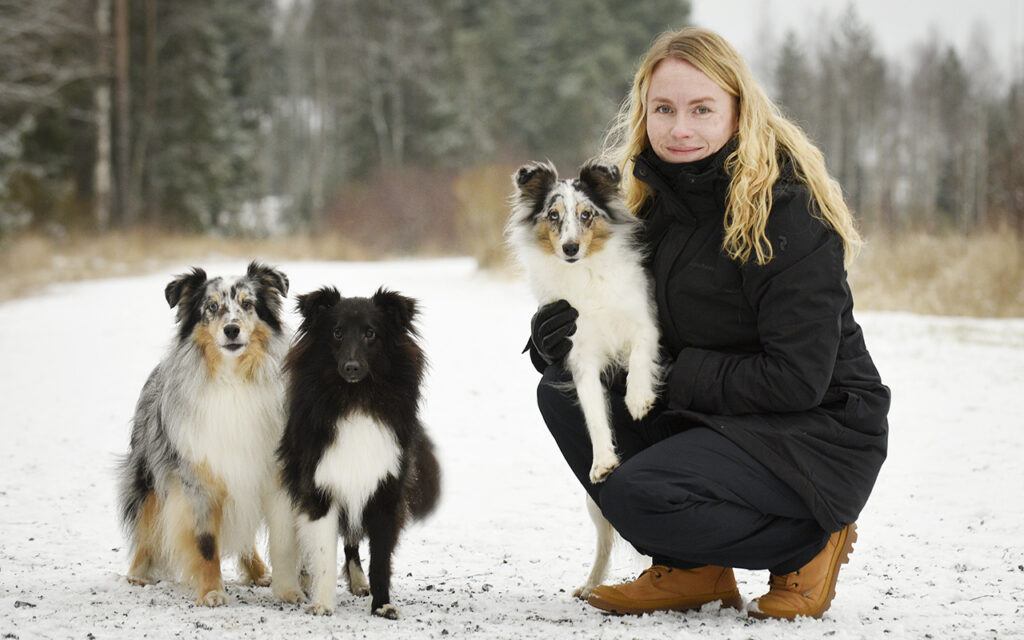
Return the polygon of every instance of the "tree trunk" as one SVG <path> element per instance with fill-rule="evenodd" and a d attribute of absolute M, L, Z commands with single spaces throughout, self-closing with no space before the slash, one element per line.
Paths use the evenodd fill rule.
<path fill-rule="evenodd" d="M 98 69 L 99 77 L 95 85 L 94 98 L 96 133 L 96 159 L 93 169 L 94 217 L 97 230 L 102 232 L 109 228 L 111 220 L 111 101 L 110 70 L 111 0 L 97 0 L 95 16 L 97 33 Z"/>
<path fill-rule="evenodd" d="M 117 102 L 116 106 L 117 136 L 116 142 L 117 166 L 117 188 L 120 219 L 123 224 L 132 225 L 136 220 L 136 205 L 131 195 L 132 180 L 130 176 L 131 162 L 131 122 L 129 65 L 130 52 L 129 29 L 129 0 L 116 0 L 115 9 L 116 32 L 115 37 L 115 66 Z"/>
<path fill-rule="evenodd" d="M 156 113 L 157 57 L 157 21 L 156 0 L 146 0 L 145 9 L 145 81 L 142 110 L 139 127 L 134 139 L 132 164 L 129 173 L 131 181 L 127 190 L 129 201 L 136 204 L 143 221 L 147 223 L 155 223 L 153 205 L 155 198 L 152 192 L 153 184 L 147 169 L 149 162 L 149 144 L 155 124 Z"/>
<path fill-rule="evenodd" d="M 326 204 L 325 194 L 326 188 L 326 166 L 328 161 L 329 149 L 327 137 L 327 120 L 332 117 L 329 102 L 329 88 L 326 37 L 321 25 L 315 25 L 313 31 L 312 47 L 313 69 L 313 113 L 311 130 L 310 171 L 310 218 L 313 228 L 318 230 L 323 229 Z M 321 14 L 328 10 L 324 6 L 316 13 Z"/>

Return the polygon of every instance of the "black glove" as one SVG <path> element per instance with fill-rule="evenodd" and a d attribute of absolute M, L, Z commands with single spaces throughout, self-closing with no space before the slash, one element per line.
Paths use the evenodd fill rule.
<path fill-rule="evenodd" d="M 572 343 L 568 338 L 576 332 L 576 320 L 580 314 L 564 299 L 541 306 L 531 319 L 531 336 L 530 341 L 534 350 L 545 362 L 549 364 L 559 361 L 565 357 L 571 349 Z"/>

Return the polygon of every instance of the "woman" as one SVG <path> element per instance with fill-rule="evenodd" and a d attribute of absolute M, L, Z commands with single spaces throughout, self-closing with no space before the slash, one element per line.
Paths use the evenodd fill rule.
<path fill-rule="evenodd" d="M 622 613 L 694 609 L 717 599 L 732 607 L 741 602 L 731 568 L 769 569 L 769 591 L 752 602 L 747 613 L 757 617 L 821 616 L 833 600 L 839 567 L 847 560 L 857 535 L 854 523 L 868 497 L 886 453 L 889 391 L 881 382 L 854 317 L 845 268 L 860 242 L 838 184 L 827 174 L 821 154 L 798 128 L 783 118 L 733 48 L 718 35 L 703 29 L 688 28 L 660 36 L 642 62 L 612 135 L 609 155 L 623 170 L 623 187 L 629 208 L 643 219 L 667 370 L 666 383 L 657 407 L 641 421 L 632 421 L 622 404 L 621 389 L 612 383 L 612 413 L 622 465 L 599 485 L 589 483 L 590 447 L 580 410 L 558 384 L 567 379 L 559 361 L 568 349 L 576 312 L 563 301 L 540 308 L 532 321 L 531 354 L 544 375 L 537 394 L 541 413 L 568 463 L 615 529 L 655 563 L 632 582 L 597 588 L 588 601 L 597 608 Z"/>

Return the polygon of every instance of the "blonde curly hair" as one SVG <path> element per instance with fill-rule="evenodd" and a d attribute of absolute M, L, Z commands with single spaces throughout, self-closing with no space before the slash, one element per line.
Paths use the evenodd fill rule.
<path fill-rule="evenodd" d="M 647 96 L 653 71 L 662 60 L 670 57 L 690 63 L 736 99 L 738 118 L 735 149 L 726 159 L 725 168 L 730 177 L 725 216 L 723 250 L 733 259 L 745 264 L 753 258 L 761 266 L 773 258 L 773 250 L 765 231 L 772 204 L 772 187 L 780 176 L 780 156 L 789 158 L 798 179 L 807 185 L 820 218 L 842 237 L 847 264 L 856 255 L 862 242 L 837 181 L 828 174 L 822 154 L 799 127 L 788 121 L 759 85 L 738 52 L 723 38 L 710 30 L 688 26 L 682 30 L 665 32 L 653 43 L 635 74 L 632 86 L 605 141 L 603 155 L 622 169 L 622 184 L 629 210 L 636 214 L 650 194 L 650 187 L 634 178 L 631 165 L 637 155 L 651 146 L 646 130 Z"/>

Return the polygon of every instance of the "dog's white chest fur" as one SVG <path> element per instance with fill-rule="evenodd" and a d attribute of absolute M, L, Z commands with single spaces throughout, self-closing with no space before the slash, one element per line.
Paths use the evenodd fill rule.
<path fill-rule="evenodd" d="M 376 420 L 363 414 L 354 414 L 338 421 L 336 439 L 320 458 L 314 477 L 315 484 L 328 492 L 346 512 L 350 526 L 355 529 L 360 526 L 363 509 L 382 481 L 390 476 L 397 476 L 401 467 L 401 448 L 392 430 L 382 425 Z"/>
<path fill-rule="evenodd" d="M 275 470 L 274 451 L 284 425 L 282 409 L 283 387 L 278 383 L 260 384 L 233 382 L 216 383 L 201 389 L 193 400 L 195 404 L 187 428 L 175 433 L 181 451 L 194 463 L 205 464 L 216 479 L 224 483 L 226 494 L 220 543 L 221 549 L 230 554 L 251 545 L 254 533 L 260 525 L 262 502 L 266 492 L 271 488 Z"/>

